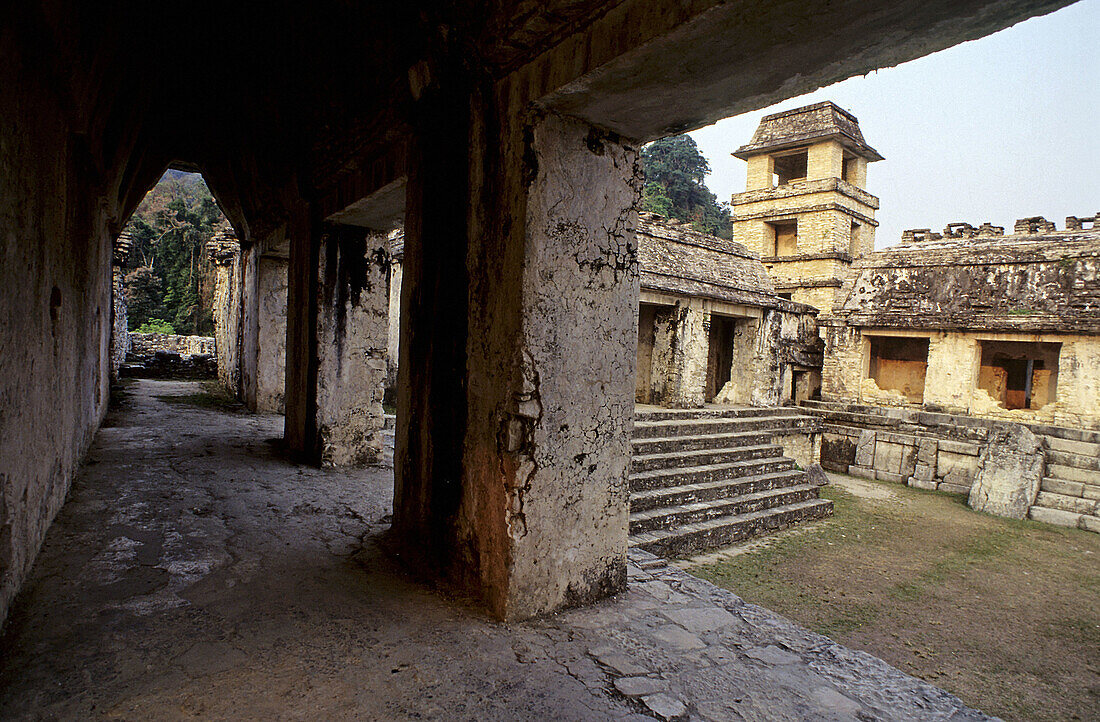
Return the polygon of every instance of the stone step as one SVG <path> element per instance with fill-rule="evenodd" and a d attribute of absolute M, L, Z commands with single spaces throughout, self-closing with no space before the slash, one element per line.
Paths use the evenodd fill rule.
<path fill-rule="evenodd" d="M 811 499 L 787 505 L 731 516 L 719 517 L 669 530 L 665 529 L 641 533 L 630 537 L 631 545 L 661 556 L 669 557 L 686 556 L 703 550 L 727 546 L 751 537 L 776 531 L 805 520 L 818 519 L 831 514 L 833 504 L 831 500 Z"/>
<path fill-rule="evenodd" d="M 794 486 L 804 482 L 805 473 L 793 468 L 782 471 L 738 477 L 722 478 L 711 481 L 687 484 L 679 486 L 653 488 L 632 493 L 630 501 L 631 512 L 640 512 L 732 497 L 774 489 Z"/>
<path fill-rule="evenodd" d="M 678 420 L 640 421 L 635 419 L 633 437 L 637 439 L 661 437 L 694 436 L 737 433 L 742 432 L 772 430 L 820 430 L 823 422 L 815 416 L 801 415 L 769 416 L 743 418 L 728 418 L 724 417 Z"/>
<path fill-rule="evenodd" d="M 1100 457 L 1096 456 L 1079 454 L 1073 452 L 1056 449 L 1047 449 L 1045 453 L 1047 464 L 1056 464 L 1091 471 L 1100 471 Z"/>
<path fill-rule="evenodd" d="M 717 434 L 689 436 L 655 437 L 632 440 L 633 453 L 639 455 L 706 449 L 716 449 L 767 444 L 771 443 L 772 435 L 768 432 L 750 431 L 752 432 L 737 432 L 729 434 Z"/>
<path fill-rule="evenodd" d="M 795 461 L 780 455 L 726 463 L 645 471 L 632 473 L 630 477 L 630 486 L 632 492 L 679 487 L 694 484 L 728 481 L 732 479 L 787 471 L 795 468 Z"/>
<path fill-rule="evenodd" d="M 1096 533 L 1100 533 L 1100 516 L 1084 514 L 1046 507 L 1034 505 L 1029 509 L 1028 517 L 1033 520 L 1065 527 L 1077 528 Z"/>
<path fill-rule="evenodd" d="M 1082 482 L 1044 477 L 1041 483 L 1041 491 L 1055 493 L 1068 496 L 1079 497 L 1090 499 L 1100 499 L 1100 486 Z"/>
<path fill-rule="evenodd" d="M 629 534 L 636 534 L 660 530 L 674 530 L 687 526 L 704 522 L 714 518 L 741 515 L 818 498 L 818 487 L 808 483 L 766 490 L 730 497 L 692 503 L 674 507 L 667 507 L 630 513 Z"/>
<path fill-rule="evenodd" d="M 384 413 L 384 430 L 391 430 L 395 429 L 396 423 L 396 415 L 394 414 Z"/>
<path fill-rule="evenodd" d="M 752 459 L 782 456 L 782 447 L 770 444 L 762 444 L 735 448 L 715 449 L 701 449 L 641 455 L 636 454 L 632 458 L 631 468 L 634 473 L 648 471 L 719 464 Z"/>
<path fill-rule="evenodd" d="M 1100 471 L 1085 469 L 1054 463 L 1048 463 L 1046 466 L 1046 473 L 1050 478 L 1072 481 L 1082 482 L 1088 484 L 1100 486 Z"/>
<path fill-rule="evenodd" d="M 680 421 L 707 418 L 751 418 L 765 416 L 798 416 L 804 414 L 796 407 L 751 407 L 718 406 L 692 409 L 635 408 L 635 421 Z"/>
<path fill-rule="evenodd" d="M 1046 443 L 1049 450 L 1067 452 L 1094 458 L 1100 458 L 1100 444 L 1060 438 L 1053 436 L 1045 436 Z"/>
<path fill-rule="evenodd" d="M 1100 500 L 1094 499 L 1087 499 L 1077 496 L 1073 496 L 1044 491 L 1040 491 L 1036 498 L 1035 505 L 1047 508 L 1082 514 L 1100 515 Z"/>

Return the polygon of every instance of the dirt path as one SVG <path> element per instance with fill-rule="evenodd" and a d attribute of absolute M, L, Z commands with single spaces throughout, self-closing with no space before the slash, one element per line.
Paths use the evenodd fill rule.
<path fill-rule="evenodd" d="M 1100 535 L 1027 521 L 1017 522 L 972 512 L 960 496 L 925 492 L 898 485 L 837 476 L 824 495 L 834 500 L 837 512 L 831 521 L 788 533 L 739 554 L 712 555 L 689 567 L 691 572 L 800 622 L 847 645 L 870 652 L 909 672 L 956 693 L 967 703 L 1011 720 L 1100 720 Z"/>

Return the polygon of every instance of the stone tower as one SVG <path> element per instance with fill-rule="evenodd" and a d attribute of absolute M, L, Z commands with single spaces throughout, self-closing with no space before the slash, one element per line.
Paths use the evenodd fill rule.
<path fill-rule="evenodd" d="M 765 116 L 749 143 L 732 154 L 748 163 L 746 191 L 732 196 L 732 238 L 759 254 L 772 276 L 778 292 L 794 301 L 810 304 L 828 313 L 832 310 L 835 293 L 848 274 L 854 260 L 874 250 L 875 213 L 880 201 L 865 190 L 867 164 L 883 157 L 864 141 L 856 117 L 828 101 Z"/>

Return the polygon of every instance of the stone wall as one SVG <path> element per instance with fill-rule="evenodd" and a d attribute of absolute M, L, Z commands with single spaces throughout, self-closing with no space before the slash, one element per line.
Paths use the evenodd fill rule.
<path fill-rule="evenodd" d="M 843 301 L 834 316 L 822 319 L 826 344 L 822 394 L 826 400 L 894 406 L 911 405 L 915 400 L 876 385 L 869 378 L 869 337 L 926 338 L 929 344 L 922 407 L 931 410 L 1020 422 L 1100 428 L 1100 285 L 1100 232 L 1089 228 L 1054 232 L 1034 219 L 1024 219 L 1043 233 L 1009 236 L 987 223 L 978 229 L 968 224 L 951 224 L 942 235 L 923 230 L 907 232 L 907 243 L 866 257 L 842 289 Z M 1047 368 L 1043 383 L 1056 386 L 1052 399 L 1042 388 L 1034 397 L 1035 408 L 1008 410 L 982 387 L 982 343 L 1009 342 L 1060 344 L 1057 368 Z"/>
<path fill-rule="evenodd" d="M 818 373 L 822 362 L 814 309 L 777 297 L 767 272 L 757 256 L 738 243 L 695 231 L 687 224 L 667 221 L 653 214 L 643 213 L 640 217 L 638 232 L 641 298 L 646 310 L 640 314 L 639 339 L 639 364 L 636 397 L 640 402 L 683 408 L 699 407 L 710 401 L 765 406 L 792 400 L 794 369 Z M 706 397 L 711 321 L 719 317 L 733 321 L 732 358 L 730 378 L 718 379 L 714 399 Z"/>
<path fill-rule="evenodd" d="M 284 402 L 286 367 L 288 261 L 284 258 L 261 256 L 259 260 L 255 303 L 258 307 L 256 345 L 256 387 L 251 399 L 245 398 L 254 411 L 280 413 L 284 412 Z"/>
<path fill-rule="evenodd" d="M 216 355 L 216 343 L 214 337 L 177 335 L 169 334 L 130 332 L 131 346 L 131 352 L 136 355 L 150 355 L 158 351 L 164 351 L 184 355 L 197 355 L 204 354 L 212 356 Z"/>
<path fill-rule="evenodd" d="M 40 69 L 48 52 L 35 44 L 33 58 L 27 54 L 35 41 L 15 42 L 20 25 L 17 12 L 0 35 L 0 196 L 0 376 L 0 624 L 33 562 L 48 528 L 65 499 L 74 470 L 106 411 L 110 381 L 110 341 L 112 326 L 112 242 L 119 232 L 119 213 L 106 199 L 112 171 L 100 166 L 92 154 L 89 135 L 77 131 L 72 104 L 59 95 L 60 77 Z"/>

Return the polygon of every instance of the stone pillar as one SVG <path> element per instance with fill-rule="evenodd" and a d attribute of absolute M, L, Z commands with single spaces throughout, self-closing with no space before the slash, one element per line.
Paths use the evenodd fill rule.
<path fill-rule="evenodd" d="M 261 256 L 257 265 L 256 304 L 257 328 L 255 354 L 255 385 L 252 397 L 247 402 L 254 411 L 280 413 L 284 412 L 284 395 L 286 372 L 287 302 L 288 266 L 286 258 Z"/>
<path fill-rule="evenodd" d="M 303 203 L 291 212 L 287 230 L 289 238 L 290 258 L 288 270 L 286 364 L 284 442 L 287 449 L 312 462 L 317 459 L 316 436 L 316 381 L 317 375 L 316 348 L 318 265 L 320 242 L 320 225 L 313 216 L 313 210 Z"/>
<path fill-rule="evenodd" d="M 350 226 L 334 226 L 322 235 L 318 271 L 316 413 L 317 440 L 320 461 L 323 466 L 342 467 L 380 463 L 382 456 L 382 398 L 388 330 L 388 289 L 389 257 L 385 235 Z"/>
<path fill-rule="evenodd" d="M 638 272 L 634 229 L 641 182 L 637 150 L 584 124 L 556 116 L 529 119 L 518 127 L 492 125 L 501 119 L 522 117 L 503 88 L 490 102 L 477 92 L 460 99 L 441 91 L 420 100 L 417 144 L 410 162 L 401 325 L 394 532 L 406 556 L 423 559 L 485 602 L 497 617 L 515 619 L 589 602 L 624 588 L 628 509 L 628 484 L 637 334 Z M 470 108 L 465 129 L 452 110 Z M 487 113 L 491 101 L 504 106 Z"/>
<path fill-rule="evenodd" d="M 127 305 L 125 295 L 124 281 L 125 271 L 124 267 L 132 247 L 132 236 L 128 230 L 123 230 L 113 244 L 112 265 L 112 325 L 110 341 L 110 357 L 109 366 L 112 380 L 117 379 L 119 370 L 131 348 L 131 343 L 128 331 Z"/>
<path fill-rule="evenodd" d="M 389 282 L 389 306 L 388 319 L 387 364 L 385 386 L 385 404 L 395 404 L 399 355 L 400 339 L 401 292 L 403 274 L 404 238 L 402 233 L 399 238 L 393 240 L 390 245 L 391 259 Z"/>
<path fill-rule="evenodd" d="M 692 298 L 684 302 L 678 302 L 673 313 L 674 331 L 672 335 L 672 351 L 673 365 L 664 406 L 676 408 L 691 408 L 704 406 L 704 402 L 709 346 L 709 313 L 701 299 Z"/>
<path fill-rule="evenodd" d="M 217 231 L 207 244 L 207 252 L 212 263 L 215 267 L 215 274 L 212 312 L 215 330 L 215 351 L 217 362 L 219 383 L 235 396 L 240 394 L 240 350 L 241 290 L 240 245 L 231 227 L 227 224 Z"/>

